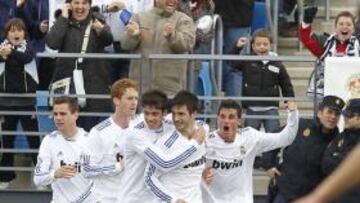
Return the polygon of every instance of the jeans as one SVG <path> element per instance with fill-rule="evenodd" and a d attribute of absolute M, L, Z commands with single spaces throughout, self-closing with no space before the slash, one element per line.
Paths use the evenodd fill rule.
<path fill-rule="evenodd" d="M 251 119 L 251 118 L 245 120 L 245 126 L 249 126 L 259 130 L 263 122 L 265 130 L 267 132 L 278 132 L 279 130 L 280 124 L 279 119 Z M 257 115 L 264 116 L 262 115 L 269 116 L 278 116 L 279 114 L 278 109 L 273 109 L 265 111 L 254 111 L 250 109 L 247 109 L 246 114 L 247 115 Z"/>
<path fill-rule="evenodd" d="M 242 73 L 241 71 L 233 70 L 230 66 L 226 61 L 223 61 L 223 78 L 222 82 L 223 86 L 223 92 L 224 90 L 226 96 L 241 96 L 242 94 Z M 233 27 L 229 28 L 225 28 L 224 31 L 224 53 L 227 54 L 230 52 L 236 42 L 238 38 L 245 36 L 249 36 L 250 32 L 250 27 L 236 28 L 238 27 Z M 246 52 L 246 49 L 242 49 L 244 50 L 240 53 L 243 54 Z"/>

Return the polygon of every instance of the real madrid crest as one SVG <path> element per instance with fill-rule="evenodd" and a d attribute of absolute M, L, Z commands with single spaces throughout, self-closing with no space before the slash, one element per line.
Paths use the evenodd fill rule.
<path fill-rule="evenodd" d="M 307 128 L 303 131 L 303 136 L 306 137 L 308 137 L 309 136 L 311 131 L 309 130 L 311 129 Z"/>
<path fill-rule="evenodd" d="M 342 139 L 340 139 L 337 144 L 337 147 L 340 147 L 338 148 L 342 147 L 343 143 L 344 145 L 344 140 Z"/>

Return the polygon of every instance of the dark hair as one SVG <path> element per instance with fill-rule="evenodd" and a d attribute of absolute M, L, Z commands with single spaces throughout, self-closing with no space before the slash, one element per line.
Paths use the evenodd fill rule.
<path fill-rule="evenodd" d="M 77 99 L 72 97 L 66 96 L 62 96 L 58 97 L 55 97 L 54 99 L 53 106 L 63 104 L 68 104 L 69 108 L 71 113 L 79 112 L 80 108 L 78 104 Z"/>
<path fill-rule="evenodd" d="M 118 81 L 114 82 L 111 88 L 111 98 L 121 98 L 125 92 L 127 88 L 134 88 L 137 92 L 139 88 L 137 82 L 131 79 L 125 78 L 124 79 L 116 80 Z"/>
<path fill-rule="evenodd" d="M 180 106 L 185 105 L 190 113 L 193 113 L 198 111 L 198 105 L 199 101 L 196 95 L 188 91 L 183 90 L 179 92 L 178 92 L 173 99 L 172 98 L 171 105 L 172 107 L 180 105 Z"/>
<path fill-rule="evenodd" d="M 351 18 L 351 20 L 354 26 L 355 26 L 355 18 L 353 14 L 348 11 L 343 11 L 341 12 L 336 16 L 335 21 L 335 27 L 337 23 L 339 19 L 339 18 L 344 17 Z"/>
<path fill-rule="evenodd" d="M 268 38 L 271 44 L 273 41 L 270 31 L 267 29 L 258 29 L 254 32 L 252 40 L 252 43 L 254 43 L 255 39 L 258 37 Z"/>
<path fill-rule="evenodd" d="M 230 100 L 225 100 L 221 102 L 220 106 L 219 106 L 217 115 L 219 115 L 221 110 L 224 109 L 235 109 L 237 111 L 237 115 L 239 119 L 242 117 L 242 109 L 238 103 L 234 100 L 228 99 Z"/>
<path fill-rule="evenodd" d="M 71 0 L 66 0 L 65 3 L 71 3 L 73 1 Z M 92 4 L 92 0 L 87 0 L 85 1 L 89 2 L 90 6 Z"/>
<path fill-rule="evenodd" d="M 166 110 L 168 106 L 168 102 L 167 95 L 161 91 L 157 90 L 149 90 L 142 95 L 142 106 L 145 107 L 145 106 L 149 106 L 153 107 L 157 109 L 162 109 L 160 110 L 165 111 Z"/>
<path fill-rule="evenodd" d="M 25 35 L 25 40 L 28 36 L 28 33 L 27 28 L 23 20 L 19 18 L 11 18 L 11 19 L 7 21 L 4 27 L 4 34 L 6 38 L 8 34 L 8 32 L 12 29 L 10 28 L 15 28 L 19 30 L 23 30 Z"/>

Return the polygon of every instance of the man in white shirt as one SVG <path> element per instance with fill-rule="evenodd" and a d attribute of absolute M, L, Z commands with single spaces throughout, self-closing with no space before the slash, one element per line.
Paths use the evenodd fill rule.
<path fill-rule="evenodd" d="M 154 164 L 150 163 L 145 174 L 145 183 L 154 195 L 162 202 L 177 202 L 202 203 L 201 189 L 200 186 L 202 172 L 205 166 L 205 147 L 202 143 L 197 150 L 174 169 L 170 171 L 164 171 L 160 170 Z M 181 91 L 177 93 L 172 101 L 172 112 L 173 120 L 176 130 L 171 131 L 160 138 L 158 140 L 156 144 L 158 146 L 167 153 L 172 153 L 177 152 L 191 141 L 194 132 L 200 129 L 196 123 L 195 120 L 197 114 L 198 102 L 196 95 L 186 91 Z"/>
<path fill-rule="evenodd" d="M 150 90 L 142 95 L 142 103 L 144 118 L 144 120 L 138 121 L 133 128 L 128 131 L 125 144 L 124 161 L 125 168 L 124 166 L 123 176 L 119 185 L 119 195 L 117 201 L 119 203 L 144 203 L 157 202 L 157 200 L 145 186 L 144 175 L 146 164 L 150 162 L 163 171 L 168 171 L 178 166 L 184 160 L 195 152 L 200 144 L 203 142 L 205 136 L 196 132 L 193 137 L 193 140 L 182 146 L 177 152 L 171 153 L 167 153 L 154 144 L 162 135 L 173 132 L 174 128 L 171 120 L 164 119 L 168 102 L 166 94 L 157 90 Z"/>
<path fill-rule="evenodd" d="M 253 203 L 253 188 L 252 179 L 254 158 L 259 154 L 277 148 L 284 147 L 292 143 L 296 135 L 298 127 L 298 113 L 296 104 L 293 102 L 287 102 L 288 114 L 287 125 L 280 133 L 264 133 L 249 127 L 238 129 L 241 117 L 241 108 L 237 102 L 233 100 L 226 100 L 221 103 L 218 112 L 217 119 L 218 129 L 208 135 L 206 146 L 206 163 L 207 167 L 204 171 L 203 176 L 205 182 L 202 186 L 203 192 L 203 201 L 207 203 L 231 203 L 236 202 Z"/>
<path fill-rule="evenodd" d="M 68 97 L 59 97 L 54 100 L 53 113 L 57 130 L 47 135 L 43 140 L 40 147 L 37 164 L 34 173 L 33 182 L 38 186 L 42 186 L 51 185 L 53 192 L 52 202 L 56 203 L 71 202 L 96 202 L 95 196 L 93 194 L 93 182 L 85 178 L 81 172 L 81 158 L 87 138 L 87 134 L 83 129 L 76 126 L 76 121 L 78 117 L 79 108 L 76 99 Z"/>
<path fill-rule="evenodd" d="M 85 176 L 94 180 L 94 192 L 101 203 L 115 203 L 118 189 L 122 175 L 121 171 L 123 167 L 121 159 L 124 150 L 125 134 L 126 129 L 129 128 L 131 119 L 135 114 L 138 102 L 138 86 L 136 82 L 130 79 L 122 79 L 117 81 L 112 85 L 111 92 L 111 97 L 115 111 L 111 116 L 91 129 L 88 138 L 86 158 L 84 162 L 83 168 Z"/>

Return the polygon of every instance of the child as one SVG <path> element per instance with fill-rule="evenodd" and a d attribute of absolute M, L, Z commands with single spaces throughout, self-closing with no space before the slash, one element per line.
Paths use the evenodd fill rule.
<path fill-rule="evenodd" d="M 356 36 L 354 36 L 355 32 L 355 18 L 350 12 L 346 11 L 340 12 L 337 16 L 335 20 L 335 32 L 331 34 L 317 35 L 312 32 L 312 25 L 313 20 L 316 15 L 317 11 L 317 7 L 311 6 L 313 7 L 304 7 L 304 16 L 303 21 L 299 27 L 299 38 L 308 49 L 314 55 L 318 58 L 316 65 L 317 66 L 316 73 L 311 76 L 309 87 L 307 93 L 311 95 L 317 94 L 320 98 L 317 102 L 318 104 L 321 100 L 321 98 L 324 94 L 324 59 L 327 57 L 340 57 L 344 56 L 359 57 L 360 53 L 360 43 Z M 316 79 L 316 93 L 315 90 L 315 77 Z"/>
<path fill-rule="evenodd" d="M 277 61 L 232 61 L 231 64 L 232 68 L 238 69 L 243 72 L 243 86 L 242 88 L 243 96 L 248 97 L 279 97 L 281 92 L 283 97 L 294 97 L 294 90 L 288 74 L 283 64 Z M 253 115 L 262 116 L 278 116 L 279 101 L 243 101 L 242 106 L 246 111 L 246 115 L 255 116 Z M 252 55 L 267 56 L 276 54 L 271 52 L 272 38 L 269 32 L 265 30 L 257 30 L 254 34 L 251 45 L 252 51 Z M 279 119 L 252 119 L 250 118 L 245 120 L 245 126 L 250 126 L 256 129 L 260 129 L 262 123 L 263 124 L 266 132 L 278 132 L 280 127 Z M 247 38 L 240 37 L 232 50 L 231 54 L 239 54 L 242 49 L 244 48 L 247 43 Z M 258 167 L 256 161 L 255 167 Z"/>
<path fill-rule="evenodd" d="M 12 93 L 18 95 L 22 93 L 35 93 L 38 83 L 37 72 L 34 57 L 34 53 L 30 45 L 26 39 L 28 34 L 24 22 L 18 18 L 12 18 L 6 23 L 4 31 L 6 39 L 0 44 L 0 92 L 5 93 Z M 35 103 L 35 98 L 5 97 L 0 97 L 0 109 L 3 110 L 19 111 L 19 115 L 4 115 L 4 121 L 2 124 L 2 131 L 16 131 L 18 121 L 21 121 L 24 131 L 38 131 L 38 124 L 35 115 L 21 115 L 23 111 L 35 111 L 34 105 Z M 0 171 L 0 188 L 4 188 L 8 187 L 10 181 L 14 179 L 15 175 L 14 171 Z M 0 165 L 6 167 L 12 167 L 14 160 L 14 153 L 3 153 Z M 14 142 L 15 136 L 3 134 L 3 148 L 8 149 L 12 149 L 14 146 Z M 27 137 L 31 148 L 38 149 L 40 142 L 39 138 L 36 135 Z M 33 154 L 33 163 L 36 164 L 36 154 Z"/>

